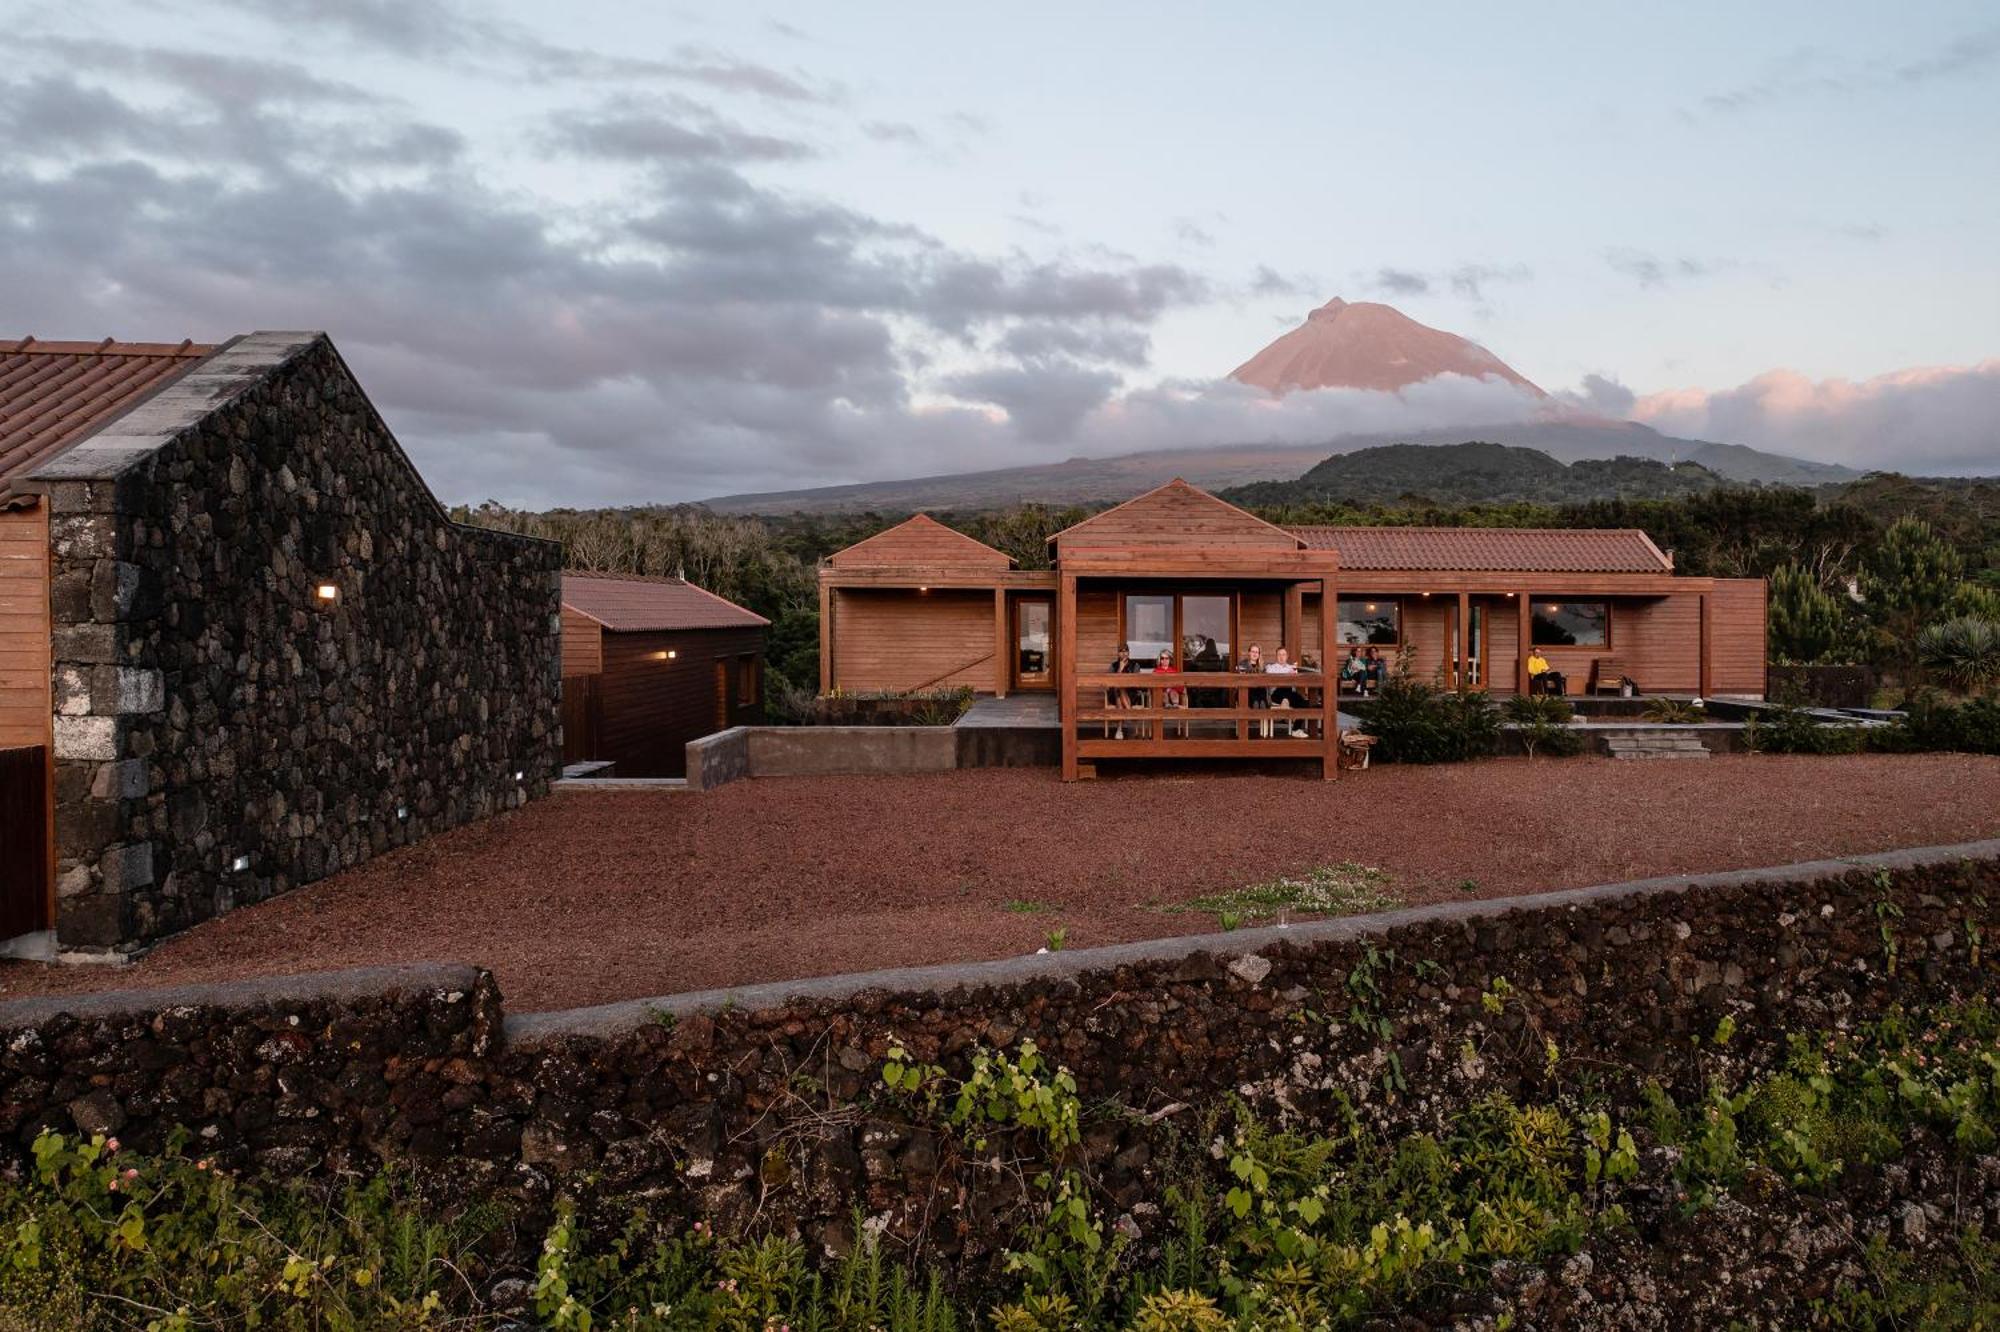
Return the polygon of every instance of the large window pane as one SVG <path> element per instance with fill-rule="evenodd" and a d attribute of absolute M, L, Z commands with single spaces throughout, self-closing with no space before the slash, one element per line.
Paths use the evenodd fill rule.
<path fill-rule="evenodd" d="M 1338 633 L 1342 644 L 1395 646 L 1400 642 L 1400 606 L 1397 600 L 1388 598 L 1366 599 L 1343 599 L 1338 600 Z"/>
<path fill-rule="evenodd" d="M 1531 641 L 1536 646 L 1603 646 L 1607 642 L 1608 604 L 1603 602 L 1536 602 L 1533 607 Z"/>
<path fill-rule="evenodd" d="M 1173 651 L 1173 616 L 1174 598 L 1170 595 L 1146 595 L 1132 594 L 1125 597 L 1125 637 L 1132 659 L 1144 669 L 1149 669 L 1161 651 Z"/>
<path fill-rule="evenodd" d="M 1183 669 L 1194 672 L 1228 670 L 1231 659 L 1230 624 L 1231 598 L 1227 595 L 1187 595 L 1182 598 Z"/>

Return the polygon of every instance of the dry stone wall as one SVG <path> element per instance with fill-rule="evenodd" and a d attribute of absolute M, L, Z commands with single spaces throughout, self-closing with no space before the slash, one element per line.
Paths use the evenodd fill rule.
<path fill-rule="evenodd" d="M 43 470 L 51 511 L 59 942 L 71 950 L 125 950 L 545 792 L 560 767 L 559 546 L 449 522 L 329 342 L 321 335 L 257 334 L 229 345 L 138 410 Z"/>
<path fill-rule="evenodd" d="M 963 1074 L 976 1047 L 1016 1052 L 1029 1040 L 1073 1071 L 1089 1111 L 1081 1152 L 1106 1201 L 1142 1230 L 1157 1224 L 1163 1131 L 1197 1132 L 1204 1112 L 1237 1095 L 1274 1120 L 1339 1126 L 1350 1108 L 1390 1132 L 1434 1127 L 1451 1111 L 1494 1091 L 1532 1097 L 1584 1067 L 1610 1092 L 1653 1078 L 1687 1092 L 1698 1085 L 1696 1050 L 1732 1017 L 1731 1057 L 1752 1065 L 1777 1058 L 1785 1032 L 1843 1026 L 1897 1003 L 1995 993 L 1994 903 L 2000 903 L 2000 841 L 1696 879 L 1675 879 L 983 964 L 765 986 L 506 1020 L 492 978 L 470 967 L 404 968 L 194 990 L 0 1003 L 0 1129 L 19 1156 L 42 1128 L 111 1134 L 150 1147 L 180 1124 L 222 1162 L 289 1173 L 389 1158 L 427 1162 L 544 1203 L 557 1188 L 633 1193 L 728 1229 L 769 1224 L 838 1250 L 850 1242 L 853 1212 L 939 1256 L 977 1263 L 1006 1243 L 1026 1201 L 1021 1179 L 880 1090 L 879 1073 L 892 1045 Z"/>

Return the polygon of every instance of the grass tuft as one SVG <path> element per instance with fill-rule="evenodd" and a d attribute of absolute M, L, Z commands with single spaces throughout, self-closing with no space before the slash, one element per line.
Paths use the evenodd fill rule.
<path fill-rule="evenodd" d="M 1387 890 L 1389 876 L 1380 869 L 1349 862 L 1317 867 L 1304 873 L 1195 898 L 1185 903 L 1160 908 L 1167 913 L 1200 912 L 1214 915 L 1225 929 L 1276 917 L 1279 913 L 1333 916 L 1360 914 L 1388 909 L 1402 904 L 1402 898 Z"/>

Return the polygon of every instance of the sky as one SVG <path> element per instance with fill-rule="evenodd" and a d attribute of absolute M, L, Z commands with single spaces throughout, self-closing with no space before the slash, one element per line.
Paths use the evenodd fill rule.
<path fill-rule="evenodd" d="M 965 6 L 225 0 L 65 5 L 0 0 L 0 338 L 214 339 L 258 328 L 326 329 L 441 499 L 535 507 L 663 502 L 1177 446 L 1328 439 L 1341 433 L 1519 419 L 1537 406 L 1496 381 L 1434 380 L 1399 395 L 1332 390 L 1270 398 L 1225 376 L 1325 299 L 1377 300 L 1478 341 L 1562 400 L 1677 434 L 1904 472 L 2000 473 L 2000 14 L 1990 4 L 1356 5 L 1331 3 Z"/>

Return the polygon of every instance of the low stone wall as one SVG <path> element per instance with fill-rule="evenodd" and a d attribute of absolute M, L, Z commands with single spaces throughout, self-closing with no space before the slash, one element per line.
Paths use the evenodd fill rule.
<path fill-rule="evenodd" d="M 2000 841 L 1728 874 L 1675 878 L 1095 950 L 735 989 L 505 1020 L 490 977 L 466 967 L 412 968 L 173 992 L 0 1003 L 0 1128 L 20 1151 L 42 1127 L 112 1133 L 147 1147 L 181 1123 L 219 1160 L 292 1173 L 376 1157 L 438 1161 L 545 1203 L 555 1186 L 645 1192 L 651 1205 L 736 1230 L 752 1220 L 841 1250 L 857 1206 L 890 1235 L 924 1243 L 937 1258 L 979 1262 L 1005 1244 L 1030 1197 L 1022 1178 L 882 1093 L 878 1073 L 892 1045 L 963 1074 L 975 1046 L 1017 1051 L 1028 1039 L 1072 1071 L 1091 1114 L 1081 1149 L 1098 1188 L 1142 1232 L 1157 1226 L 1159 1125 L 1197 1127 L 1202 1109 L 1233 1095 L 1275 1119 L 1330 1125 L 1349 1110 L 1388 1130 L 1418 1130 L 1481 1095 L 1532 1093 L 1580 1066 L 1614 1096 L 1651 1077 L 1686 1091 L 1700 1081 L 1696 1055 L 1726 1015 L 1736 1021 L 1732 1058 L 1774 1061 L 1783 1032 L 1847 1024 L 1891 1004 L 1994 991 Z"/>
<path fill-rule="evenodd" d="M 706 791 L 750 776 L 749 762 L 748 727 L 732 727 L 688 743 L 686 747 L 685 780 L 691 790 Z"/>

